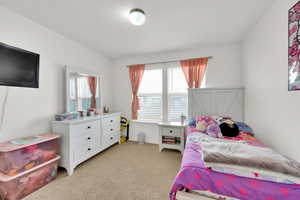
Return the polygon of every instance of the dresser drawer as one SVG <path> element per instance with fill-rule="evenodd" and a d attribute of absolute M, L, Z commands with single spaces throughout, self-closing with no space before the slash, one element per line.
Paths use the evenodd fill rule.
<path fill-rule="evenodd" d="M 114 116 L 110 116 L 104 117 L 102 122 L 103 130 L 104 133 L 102 134 L 108 134 L 119 131 L 120 129 L 120 119 L 119 115 L 112 115 Z"/>
<path fill-rule="evenodd" d="M 94 147 L 92 146 L 85 146 L 87 147 L 83 147 L 74 151 L 73 154 L 74 152 L 73 158 L 74 156 L 74 163 L 77 164 L 78 164 L 86 160 L 92 156 L 93 152 L 94 151 L 96 150 L 92 148 Z"/>
<path fill-rule="evenodd" d="M 91 133 L 87 133 L 83 135 L 82 135 L 79 137 L 74 137 L 72 138 L 73 146 L 75 149 L 84 147 L 88 146 L 92 146 L 91 145 L 96 143 L 97 137 L 95 134 Z"/>
<path fill-rule="evenodd" d="M 103 149 L 105 149 L 113 144 L 117 143 L 119 140 L 119 132 L 114 132 L 116 133 L 106 134 L 108 135 L 103 135 Z"/>
<path fill-rule="evenodd" d="M 169 128 L 165 127 L 167 128 L 162 128 L 162 135 L 167 136 L 174 136 L 179 137 L 181 136 L 180 129 L 176 128 Z"/>
<path fill-rule="evenodd" d="M 79 136 L 83 134 L 91 133 L 96 134 L 100 132 L 100 121 L 96 120 L 98 121 L 92 121 L 84 123 L 76 124 L 72 125 L 71 129 L 72 134 L 73 134 L 77 135 L 73 137 Z"/>
<path fill-rule="evenodd" d="M 115 126 L 112 125 L 110 126 L 104 126 L 103 129 L 103 134 L 109 134 L 114 133 L 120 131 L 120 126 L 118 125 L 113 125 Z"/>
<path fill-rule="evenodd" d="M 120 116 L 118 115 L 114 115 L 112 116 L 107 116 L 103 118 L 103 124 L 106 126 L 119 126 L 120 122 Z"/>

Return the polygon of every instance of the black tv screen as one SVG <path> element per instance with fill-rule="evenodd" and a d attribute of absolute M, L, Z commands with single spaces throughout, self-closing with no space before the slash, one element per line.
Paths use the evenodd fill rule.
<path fill-rule="evenodd" d="M 34 53 L 18 48 L 14 47 L 1 43 L 0 44 L 0 85 L 13 86 L 20 87 L 24 87 L 39 88 L 39 54 Z"/>

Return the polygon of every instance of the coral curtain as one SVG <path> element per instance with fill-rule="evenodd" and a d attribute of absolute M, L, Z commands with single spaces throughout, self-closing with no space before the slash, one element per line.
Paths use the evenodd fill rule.
<path fill-rule="evenodd" d="M 90 77 L 86 77 L 88 78 L 88 82 L 91 94 L 92 95 L 91 100 L 91 104 L 90 108 L 96 108 L 96 98 L 97 82 L 97 78 L 92 76 L 88 76 Z"/>
<path fill-rule="evenodd" d="M 208 59 L 207 57 L 205 58 L 200 58 L 184 60 L 180 61 L 181 67 L 183 71 L 185 77 L 189 88 L 199 88 L 201 85 L 207 67 Z"/>
<path fill-rule="evenodd" d="M 129 66 L 129 77 L 131 82 L 132 92 L 132 106 L 131 104 L 132 118 L 133 120 L 137 119 L 137 113 L 140 107 L 139 104 L 139 100 L 137 94 L 138 96 L 138 91 L 143 75 L 145 69 L 145 65 L 143 64 L 139 64 L 141 65 L 135 65 Z"/>

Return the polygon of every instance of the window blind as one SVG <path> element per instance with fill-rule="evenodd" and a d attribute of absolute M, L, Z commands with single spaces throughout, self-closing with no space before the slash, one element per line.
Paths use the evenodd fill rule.
<path fill-rule="evenodd" d="M 183 73 L 181 68 L 178 63 L 174 63 L 173 66 L 168 68 L 168 121 L 180 121 L 180 116 L 183 115 L 187 116 L 187 108 L 188 102 L 187 89 L 188 87 Z"/>
<path fill-rule="evenodd" d="M 160 121 L 162 118 L 162 69 L 148 69 L 144 71 L 144 74 L 140 85 L 138 97 L 139 97 L 140 109 L 138 112 L 138 118 L 139 120 L 143 120 Z"/>
<path fill-rule="evenodd" d="M 162 112 L 162 95 L 160 94 L 141 94 L 143 95 L 139 95 L 140 105 L 140 109 L 138 112 L 138 119 L 146 120 L 150 120 L 157 121 L 161 120 Z"/>

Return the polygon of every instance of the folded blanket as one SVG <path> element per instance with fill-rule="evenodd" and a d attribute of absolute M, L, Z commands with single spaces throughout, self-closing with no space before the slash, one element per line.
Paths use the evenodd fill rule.
<path fill-rule="evenodd" d="M 271 171 L 297 177 L 300 177 L 300 164 L 294 160 L 280 154 L 269 148 L 265 147 L 261 147 L 250 145 L 244 141 L 232 141 L 210 137 L 206 135 L 202 135 L 197 141 L 200 145 L 202 149 L 200 152 L 202 153 L 202 157 L 205 163 L 217 163 L 231 165 L 231 166 L 248 167 Z"/>

